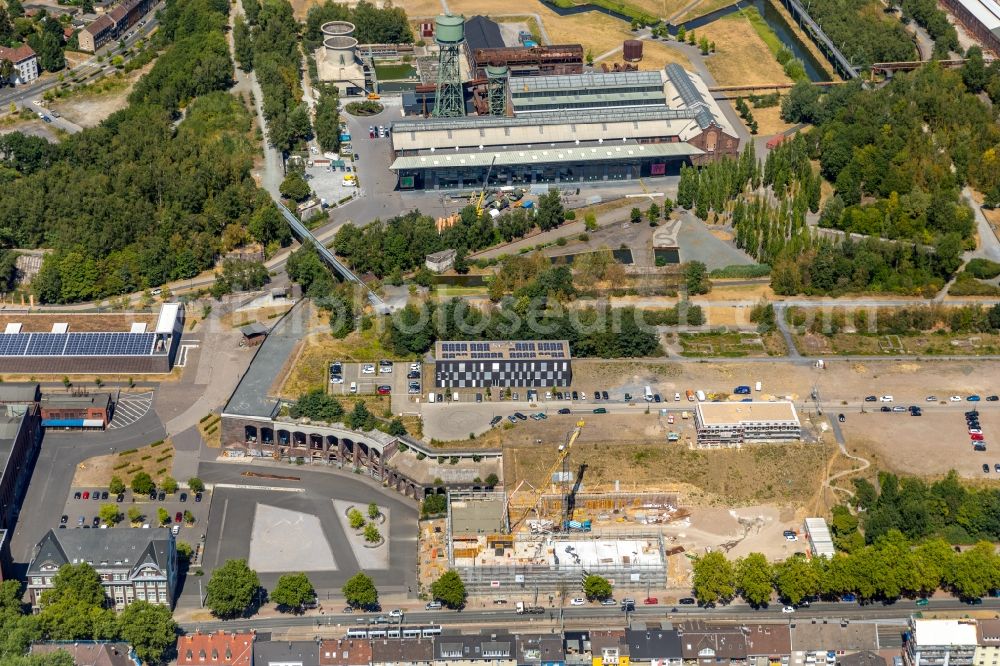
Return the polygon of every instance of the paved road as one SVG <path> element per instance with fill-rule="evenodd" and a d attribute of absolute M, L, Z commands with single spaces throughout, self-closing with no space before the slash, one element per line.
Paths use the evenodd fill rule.
<path fill-rule="evenodd" d="M 853 603 L 818 603 L 789 615 L 781 612 L 782 604 L 773 604 L 766 609 L 754 610 L 743 603 L 709 609 L 693 606 L 639 606 L 628 617 L 617 607 L 586 606 L 563 608 L 561 617 L 568 623 L 586 622 L 593 626 L 596 619 L 605 627 L 624 627 L 629 620 L 644 621 L 698 619 L 720 621 L 758 622 L 765 621 L 808 621 L 812 619 L 845 619 L 903 626 L 915 609 L 912 601 L 903 600 L 895 604 L 887 605 L 874 604 L 863 606 Z M 558 621 L 561 615 L 556 607 L 537 617 L 519 616 L 513 610 L 417 611 L 407 612 L 403 624 L 434 624 L 468 630 L 487 624 L 502 624 L 513 629 L 528 629 L 550 619 Z M 291 616 L 211 622 L 181 623 L 182 629 L 189 632 L 198 629 L 205 631 L 255 629 L 259 631 L 275 630 L 306 626 L 342 625 L 344 630 L 351 626 L 359 626 L 359 615 L 335 614 L 322 616 Z M 932 599 L 925 611 L 970 611 L 970 606 L 952 598 Z M 1000 599 L 985 599 L 980 609 L 1000 610 Z"/>
<path fill-rule="evenodd" d="M 963 190 L 963 196 L 972 209 L 974 213 L 977 225 L 977 230 L 979 238 L 979 248 L 971 254 L 977 256 L 981 256 L 996 262 L 1000 262 L 1000 241 L 987 220 L 982 211 L 980 206 L 974 201 L 970 188 L 966 187 Z"/>

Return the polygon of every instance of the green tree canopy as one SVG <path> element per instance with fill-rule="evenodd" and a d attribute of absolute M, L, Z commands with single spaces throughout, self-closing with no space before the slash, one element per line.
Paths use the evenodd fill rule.
<path fill-rule="evenodd" d="M 134 648 L 138 657 L 148 664 L 159 664 L 168 661 L 170 653 L 174 647 L 177 639 L 177 626 L 168 607 L 143 600 L 137 600 L 130 603 L 118 617 L 119 635 Z"/>
<path fill-rule="evenodd" d="M 122 480 L 118 475 L 113 475 L 109 483 L 109 493 L 116 495 L 125 492 L 126 487 Z"/>
<path fill-rule="evenodd" d="M 314 600 L 316 595 L 313 585 L 304 572 L 283 574 L 278 580 L 274 589 L 270 594 L 270 599 L 282 608 L 300 612 L 304 605 Z"/>
<path fill-rule="evenodd" d="M 693 591 L 699 602 L 706 605 L 729 601 L 735 594 L 735 576 L 732 565 L 721 551 L 713 551 L 695 560 L 693 567 Z"/>
<path fill-rule="evenodd" d="M 134 475 L 131 481 L 131 487 L 134 493 L 141 495 L 147 495 L 155 489 L 155 485 L 150 476 L 145 472 L 139 472 Z"/>
<path fill-rule="evenodd" d="M 736 588 L 747 603 L 755 607 L 766 605 L 770 600 L 773 588 L 771 566 L 763 554 L 754 552 L 737 561 L 735 569 L 735 582 Z"/>
<path fill-rule="evenodd" d="M 260 588 L 260 583 L 257 573 L 248 567 L 246 560 L 242 559 L 229 560 L 221 567 L 213 572 L 211 579 L 208 584 L 205 604 L 217 617 L 230 618 L 244 614 L 251 606 Z"/>
<path fill-rule="evenodd" d="M 373 581 L 367 574 L 360 572 L 353 576 L 346 582 L 342 588 L 342 592 L 349 605 L 356 608 L 363 608 L 368 609 L 375 608 L 378 603 L 378 593 Z"/>
<path fill-rule="evenodd" d="M 583 590 L 586 597 L 591 600 L 601 600 L 610 598 L 612 595 L 612 588 L 610 582 L 605 578 L 595 574 L 591 574 L 586 577 L 583 582 Z"/>
<path fill-rule="evenodd" d="M 464 607 L 467 595 L 465 585 L 458 573 L 454 570 L 449 570 L 443 574 L 435 581 L 431 584 L 431 593 L 434 599 L 440 601 L 449 608 L 456 609 Z"/>

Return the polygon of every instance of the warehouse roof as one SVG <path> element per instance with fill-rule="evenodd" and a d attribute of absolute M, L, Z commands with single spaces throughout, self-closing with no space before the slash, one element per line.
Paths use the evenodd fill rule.
<path fill-rule="evenodd" d="M 1000 4 L 994 0 L 957 0 L 964 7 L 987 29 L 1000 39 Z"/>
<path fill-rule="evenodd" d="M 950 619 L 915 619 L 912 640 L 917 647 L 923 647 L 949 645 L 957 646 L 961 645 L 974 646 L 978 645 L 977 626 L 976 620 Z"/>
<path fill-rule="evenodd" d="M 504 166 L 526 164 L 554 164 L 588 162 L 613 162 L 631 158 L 675 158 L 699 155 L 704 151 L 686 142 L 675 143 L 606 145 L 587 147 L 569 147 L 472 153 L 444 153 L 399 157 L 389 166 L 392 171 L 419 169 L 489 166 L 496 156 L 495 166 Z"/>
<path fill-rule="evenodd" d="M 471 18 L 465 22 L 465 32 L 466 48 L 472 49 L 491 48 L 500 48 L 505 46 L 500 29 L 497 23 L 485 17 L 477 15 Z"/>
<path fill-rule="evenodd" d="M 662 88 L 663 78 L 659 71 L 630 71 L 601 73 L 591 72 L 582 74 L 538 76 L 522 78 L 511 84 L 512 95 L 523 93 L 536 93 L 544 91 L 589 90 L 599 89 L 614 90 L 631 87 Z"/>
<path fill-rule="evenodd" d="M 733 425 L 756 422 L 794 421 L 798 424 L 798 418 L 793 404 L 787 401 L 773 402 L 755 402 L 746 403 L 740 402 L 699 402 L 696 407 L 699 423 L 712 426 L 727 425 Z"/>

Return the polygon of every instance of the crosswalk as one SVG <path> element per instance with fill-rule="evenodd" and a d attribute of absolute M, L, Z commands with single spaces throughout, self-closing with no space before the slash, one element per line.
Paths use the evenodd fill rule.
<path fill-rule="evenodd" d="M 142 393 L 121 395 L 115 406 L 113 418 L 107 429 L 123 428 L 133 424 L 145 415 L 152 406 L 153 396 L 153 390 Z"/>

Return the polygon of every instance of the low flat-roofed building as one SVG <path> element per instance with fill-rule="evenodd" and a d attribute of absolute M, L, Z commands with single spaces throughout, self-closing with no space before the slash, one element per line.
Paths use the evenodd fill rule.
<path fill-rule="evenodd" d="M 435 344 L 435 386 L 439 388 L 515 387 L 548 387 L 569 386 L 572 380 L 569 342 L 562 341 L 440 341 Z"/>
<path fill-rule="evenodd" d="M 917 619 L 911 617 L 909 636 L 904 645 L 904 662 L 910 666 L 973 666 L 978 643 L 978 632 L 976 619 Z"/>
<path fill-rule="evenodd" d="M 869 650 L 864 650 L 839 657 L 837 661 L 838 666 L 888 666 L 887 660 L 877 652 Z"/>
<path fill-rule="evenodd" d="M 141 661 L 134 654 L 128 645 L 123 642 L 101 641 L 45 641 L 33 643 L 30 647 L 29 654 L 33 656 L 50 655 L 57 652 L 63 651 L 69 654 L 75 666 L 141 666 Z"/>
<path fill-rule="evenodd" d="M 429 638 L 395 639 L 380 638 L 372 640 L 372 666 L 430 666 L 434 661 L 434 640 Z"/>
<path fill-rule="evenodd" d="M 0 384 L 0 405 L 26 407 L 30 405 L 37 405 L 41 397 L 40 387 L 38 383 L 28 382 L 21 383 L 11 382 L 4 382 Z"/>
<path fill-rule="evenodd" d="M 695 411 L 695 422 L 698 446 L 715 447 L 733 446 L 756 441 L 785 441 L 801 439 L 801 426 L 794 405 L 790 401 L 764 402 L 698 402 Z"/>
<path fill-rule="evenodd" d="M 214 632 L 203 632 L 198 630 L 193 633 L 179 636 L 177 646 L 177 666 L 186 666 L 253 666 L 253 646 L 255 639 L 255 632 L 228 632 L 221 630 Z"/>
<path fill-rule="evenodd" d="M 451 269 L 454 265 L 455 259 L 458 252 L 454 249 L 448 249 L 427 255 L 425 259 L 425 267 L 432 272 L 439 274 Z"/>
<path fill-rule="evenodd" d="M 105 429 L 113 417 L 114 402 L 110 391 L 78 395 L 57 393 L 45 395 L 41 398 L 40 405 L 43 428 L 84 428 Z"/>
<path fill-rule="evenodd" d="M 824 518 L 819 517 L 805 518 L 804 525 L 806 533 L 813 555 L 822 556 L 832 558 L 836 553 L 829 528 Z"/>
<path fill-rule="evenodd" d="M 833 650 L 841 650 L 847 652 L 879 649 L 877 626 L 869 623 L 845 622 L 818 620 L 814 621 L 797 621 L 790 628 L 793 663 L 797 652 L 800 661 L 804 652 L 825 652 Z"/>
<path fill-rule="evenodd" d="M 637 623 L 633 623 L 633 628 L 626 630 L 626 636 L 629 647 L 629 659 L 632 664 L 648 664 L 652 666 L 681 666 L 683 658 L 680 635 L 669 623 L 666 627 L 649 625 L 640 628 Z"/>
<path fill-rule="evenodd" d="M 254 666 L 317 666 L 319 658 L 319 641 L 305 640 L 297 641 L 254 641 Z"/>

